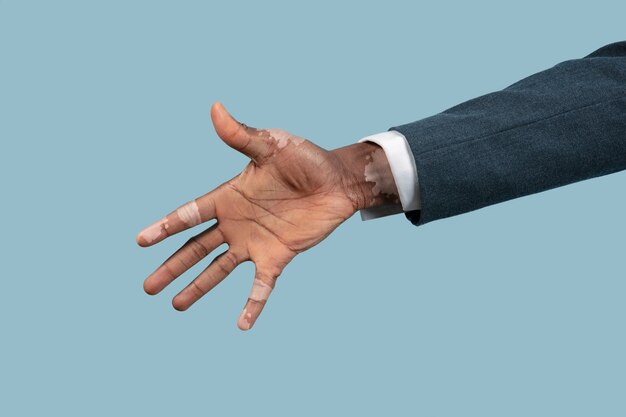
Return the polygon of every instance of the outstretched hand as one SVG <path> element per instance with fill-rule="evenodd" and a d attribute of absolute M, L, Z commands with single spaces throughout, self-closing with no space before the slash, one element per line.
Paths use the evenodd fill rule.
<path fill-rule="evenodd" d="M 254 325 L 285 266 L 299 253 L 317 244 L 359 209 L 384 204 L 397 204 L 397 193 L 383 151 L 372 143 L 362 143 L 332 151 L 325 150 L 306 140 L 279 129 L 254 129 L 238 122 L 230 116 L 221 104 L 217 103 L 211 108 L 211 116 L 216 132 L 226 144 L 248 156 L 252 160 L 240 174 L 207 194 L 187 203 L 139 233 L 137 243 L 141 246 L 153 245 L 172 235 L 207 221 L 218 220 L 211 227 L 190 239 L 144 281 L 144 290 L 150 294 L 156 294 L 223 243 L 228 243 L 228 249 L 216 257 L 207 268 L 173 299 L 173 306 L 178 310 L 186 310 L 225 278 L 242 262 L 251 261 L 256 265 L 256 271 L 251 292 L 238 321 L 239 328 L 246 331 Z"/>

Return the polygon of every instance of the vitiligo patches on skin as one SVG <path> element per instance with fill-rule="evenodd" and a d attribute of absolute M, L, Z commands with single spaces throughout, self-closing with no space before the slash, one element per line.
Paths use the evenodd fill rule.
<path fill-rule="evenodd" d="M 239 318 L 238 323 L 239 327 L 244 330 L 248 330 L 251 328 L 251 324 L 252 314 L 248 312 L 246 308 L 244 308 Z"/>
<path fill-rule="evenodd" d="M 139 236 L 144 239 L 147 244 L 150 244 L 160 237 L 164 230 L 169 227 L 167 218 L 164 218 L 148 227 L 142 231 L 141 231 Z"/>
<path fill-rule="evenodd" d="M 282 149 L 290 143 L 295 144 L 293 145 L 298 145 L 304 142 L 304 139 L 297 136 L 292 135 L 284 130 L 273 128 L 268 129 L 264 129 L 269 133 L 271 139 L 273 139 L 276 141 L 276 145 L 278 149 Z"/>
<path fill-rule="evenodd" d="M 254 280 L 252 289 L 249 298 L 252 300 L 260 302 L 265 301 L 269 298 L 270 293 L 272 292 L 273 288 L 256 277 Z"/>
<path fill-rule="evenodd" d="M 269 297 L 273 289 L 270 285 L 255 277 L 249 299 L 257 303 L 264 303 Z M 249 302 L 243 310 L 238 320 L 238 325 L 241 330 L 249 330 L 252 326 L 252 313 L 255 312 L 255 317 L 257 316 L 262 308 L 262 304 L 251 304 Z M 247 310 L 249 306 L 253 310 L 251 311 Z"/>
<path fill-rule="evenodd" d="M 176 213 L 182 223 L 189 227 L 192 227 L 201 223 L 202 222 L 198 206 L 195 200 L 185 204 L 176 210 Z M 170 226 L 167 217 L 165 217 L 143 230 L 139 235 L 139 239 L 143 240 L 147 246 L 158 240 Z"/>
<path fill-rule="evenodd" d="M 372 196 L 375 197 L 383 195 L 383 194 L 390 195 L 395 193 L 395 183 L 393 177 L 390 175 L 383 175 L 377 168 L 387 163 L 386 156 L 382 149 L 378 149 L 366 158 L 368 162 L 365 167 L 364 172 L 365 180 L 374 184 L 372 191 Z"/>
<path fill-rule="evenodd" d="M 199 210 L 195 200 L 187 203 L 176 210 L 177 215 L 187 226 L 192 227 L 197 225 L 202 222 Z"/>

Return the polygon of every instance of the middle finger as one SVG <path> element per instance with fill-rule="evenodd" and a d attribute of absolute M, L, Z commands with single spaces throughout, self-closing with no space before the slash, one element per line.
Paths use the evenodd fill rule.
<path fill-rule="evenodd" d="M 169 284 L 218 247 L 225 242 L 224 237 L 218 227 L 218 223 L 203 232 L 193 237 L 171 256 L 155 271 L 144 281 L 144 290 L 149 294 L 153 295 L 158 293 L 162 290 Z"/>

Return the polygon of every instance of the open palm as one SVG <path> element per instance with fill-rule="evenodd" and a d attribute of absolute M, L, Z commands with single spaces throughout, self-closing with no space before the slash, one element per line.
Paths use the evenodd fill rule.
<path fill-rule="evenodd" d="M 150 246 L 172 235 L 204 222 L 215 219 L 216 223 L 203 232 L 193 237 L 146 279 L 144 285 L 146 292 L 156 294 L 223 243 L 228 243 L 228 249 L 216 257 L 208 267 L 173 299 L 175 309 L 185 310 L 217 285 L 243 261 L 255 262 L 256 272 L 251 292 L 238 322 L 239 328 L 246 330 L 252 327 L 262 310 L 270 293 L 283 269 L 296 255 L 320 242 L 359 208 L 348 186 L 351 174 L 337 155 L 321 148 L 310 142 L 279 129 L 254 129 L 235 121 L 218 102 L 212 107 L 211 115 L 216 131 L 225 143 L 248 156 L 252 160 L 239 175 L 205 195 L 182 206 L 140 233 L 136 241 L 142 246 Z"/>

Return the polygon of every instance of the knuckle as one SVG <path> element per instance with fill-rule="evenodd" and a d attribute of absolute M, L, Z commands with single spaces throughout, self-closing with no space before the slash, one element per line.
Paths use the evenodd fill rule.
<path fill-rule="evenodd" d="M 219 275 L 225 276 L 231 273 L 234 269 L 238 263 L 235 255 L 230 252 L 225 252 L 213 261 L 213 265 L 220 273 Z"/>
<path fill-rule="evenodd" d="M 206 294 L 206 290 L 205 292 L 203 288 L 201 288 L 199 284 L 195 280 L 190 283 L 189 287 L 188 287 L 190 292 L 197 298 L 201 297 Z"/>
<path fill-rule="evenodd" d="M 226 275 L 230 273 L 231 271 L 232 270 L 228 268 L 227 265 L 223 264 L 223 262 L 216 262 L 215 265 L 217 269 L 221 272 L 221 275 Z"/>
<path fill-rule="evenodd" d="M 162 264 L 163 271 L 164 270 L 169 277 L 169 278 L 173 280 L 179 276 L 180 275 L 175 273 L 177 272 L 172 268 L 171 262 L 167 262 L 167 261 Z"/>
<path fill-rule="evenodd" d="M 171 272 L 176 272 L 176 276 L 177 276 L 181 275 L 184 271 L 188 270 L 193 264 L 189 262 L 185 259 L 182 257 L 177 257 L 171 260 L 172 263 L 176 263 L 178 267 L 176 268 L 175 269 L 173 265 L 168 266 Z"/>
<path fill-rule="evenodd" d="M 208 250 L 196 236 L 190 238 L 187 243 L 188 246 L 197 258 L 203 258 L 207 256 L 209 252 Z"/>
<path fill-rule="evenodd" d="M 235 268 L 238 264 L 238 257 L 235 253 L 231 251 L 226 251 L 221 258 L 223 263 L 231 270 Z"/>
<path fill-rule="evenodd" d="M 256 278 L 257 278 L 269 285 L 274 286 L 277 279 L 280 275 L 282 271 L 276 266 L 268 266 L 263 268 L 259 268 L 256 274 Z"/>

